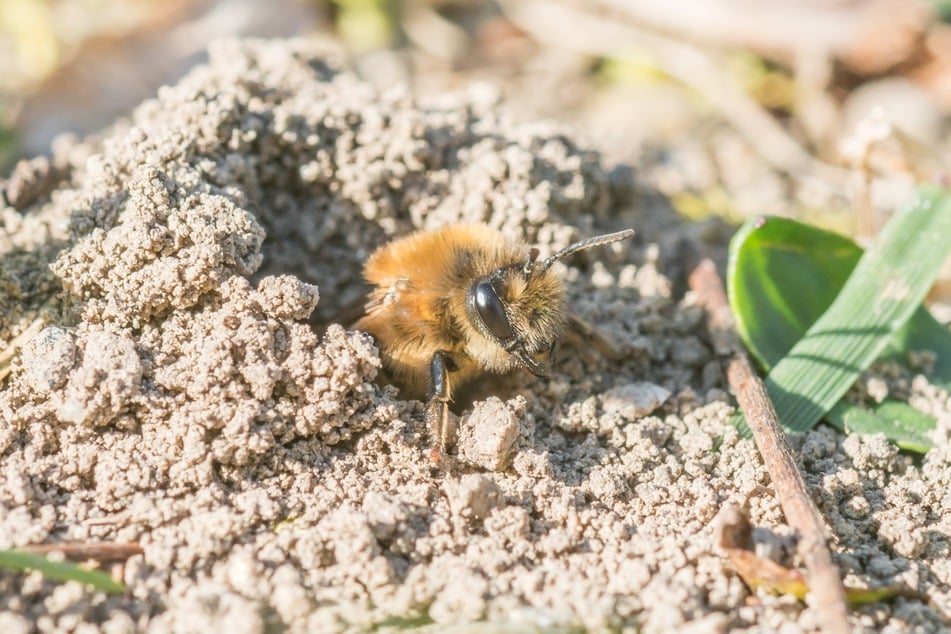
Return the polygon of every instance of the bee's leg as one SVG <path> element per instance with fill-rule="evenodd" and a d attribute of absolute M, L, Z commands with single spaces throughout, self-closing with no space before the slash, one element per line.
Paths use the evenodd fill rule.
<path fill-rule="evenodd" d="M 451 399 L 449 380 L 449 373 L 457 369 L 456 365 L 449 354 L 444 351 L 437 351 L 433 356 L 431 363 L 431 392 L 429 401 L 427 405 L 427 420 L 433 443 L 431 458 L 434 462 L 441 462 L 446 453 L 446 449 L 452 445 L 454 440 L 454 432 L 449 419 L 448 404 Z"/>
<path fill-rule="evenodd" d="M 574 314 L 569 314 L 566 335 L 568 339 L 573 339 L 575 344 L 583 348 L 593 348 L 605 357 L 613 361 L 622 360 L 626 356 L 620 346 L 601 330 Z"/>

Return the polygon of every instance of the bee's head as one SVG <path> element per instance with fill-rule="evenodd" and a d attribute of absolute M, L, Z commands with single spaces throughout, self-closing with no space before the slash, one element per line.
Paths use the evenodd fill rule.
<path fill-rule="evenodd" d="M 564 287 L 559 277 L 550 270 L 553 263 L 561 258 L 581 250 L 627 238 L 634 234 L 632 229 L 578 242 L 538 263 L 538 249 L 530 249 L 527 261 L 508 265 L 476 279 L 468 289 L 466 303 L 469 319 L 482 335 L 509 353 L 518 363 L 537 376 L 549 377 L 551 368 L 551 353 L 566 324 L 567 318 Z"/>
<path fill-rule="evenodd" d="M 537 376 L 546 377 L 550 375 L 550 353 L 556 340 L 563 331 L 566 319 L 564 287 L 559 279 L 549 272 L 539 275 L 525 273 L 521 264 L 515 264 L 476 279 L 467 292 L 467 306 L 470 320 L 482 335 L 512 355 L 518 363 Z M 538 358 L 548 354 L 547 360 Z"/>

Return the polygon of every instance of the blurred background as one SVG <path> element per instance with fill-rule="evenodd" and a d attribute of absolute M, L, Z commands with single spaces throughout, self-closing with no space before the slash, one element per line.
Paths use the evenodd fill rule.
<path fill-rule="evenodd" d="M 7 174 L 17 158 L 48 153 L 58 134 L 84 135 L 103 128 L 203 60 L 207 42 L 226 35 L 319 38 L 346 53 L 354 70 L 381 89 L 397 83 L 408 83 L 420 99 L 479 82 L 518 119 L 552 118 L 564 122 L 609 161 L 630 164 L 639 183 L 667 197 L 678 212 L 694 220 L 714 216 L 733 222 L 757 213 L 786 214 L 866 238 L 875 232 L 916 183 L 941 177 L 949 164 L 948 117 L 951 107 L 951 0 L 500 0 L 0 0 L 0 163 Z"/>

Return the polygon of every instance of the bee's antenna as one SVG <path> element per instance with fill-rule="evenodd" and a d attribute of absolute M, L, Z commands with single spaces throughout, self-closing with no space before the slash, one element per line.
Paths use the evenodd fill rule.
<path fill-rule="evenodd" d="M 539 254 L 539 248 L 533 247 L 529 250 L 529 254 L 526 262 L 523 268 L 524 275 L 530 275 L 533 271 L 535 264 Z"/>
<path fill-rule="evenodd" d="M 594 247 L 603 245 L 630 238 L 636 233 L 631 228 L 623 231 L 590 238 L 571 245 L 559 251 L 553 255 L 545 259 L 542 264 L 541 271 L 545 272 L 558 260 L 574 253 Z"/>

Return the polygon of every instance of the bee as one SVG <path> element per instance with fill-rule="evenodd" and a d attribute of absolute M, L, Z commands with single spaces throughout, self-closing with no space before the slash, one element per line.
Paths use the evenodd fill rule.
<path fill-rule="evenodd" d="M 539 377 L 550 377 L 553 348 L 573 318 L 567 312 L 564 283 L 551 269 L 555 261 L 580 251 L 632 237 L 632 229 L 580 241 L 539 262 L 539 250 L 511 240 L 484 224 L 462 224 L 413 233 L 382 246 L 366 261 L 363 275 L 372 288 L 354 327 L 375 337 L 383 365 L 382 378 L 400 388 L 402 398 L 427 399 L 426 416 L 432 440 L 432 460 L 439 463 L 454 439 L 447 412 L 454 390 L 487 373 L 505 373 L 520 367 Z"/>

